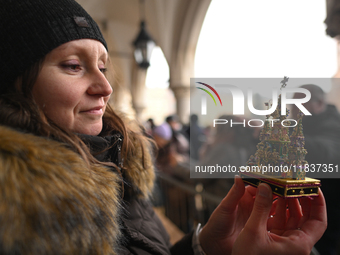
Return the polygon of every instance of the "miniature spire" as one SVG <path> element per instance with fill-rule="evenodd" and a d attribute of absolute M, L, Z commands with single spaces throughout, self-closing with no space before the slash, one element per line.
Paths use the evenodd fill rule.
<path fill-rule="evenodd" d="M 283 83 L 282 84 L 280 89 L 282 90 L 282 88 L 284 88 L 288 85 L 286 83 L 288 82 L 289 78 L 290 77 L 284 76 L 283 80 L 279 83 Z"/>
<path fill-rule="evenodd" d="M 257 145 L 257 149 L 254 155 L 248 161 L 248 166 L 252 166 L 256 165 L 260 167 L 265 166 L 286 166 L 290 170 L 283 172 L 268 172 L 265 174 L 277 178 L 285 178 L 303 180 L 305 177 L 304 163 L 306 165 L 305 156 L 307 152 L 304 148 L 304 140 L 302 122 L 302 112 L 299 113 L 297 121 L 298 122 L 291 136 L 289 136 L 289 127 L 291 123 L 287 118 L 289 113 L 288 109 L 286 115 L 281 115 L 281 95 L 278 96 L 278 104 L 274 112 L 266 116 L 266 120 L 263 128 L 260 133 L 260 141 Z M 289 78 L 285 76 L 281 83 L 281 90 L 286 87 Z M 299 172 L 293 172 L 291 166 L 296 167 L 293 169 L 299 169 Z M 271 102 L 264 103 L 268 109 L 271 104 Z M 285 125 L 282 124 L 284 121 Z"/>

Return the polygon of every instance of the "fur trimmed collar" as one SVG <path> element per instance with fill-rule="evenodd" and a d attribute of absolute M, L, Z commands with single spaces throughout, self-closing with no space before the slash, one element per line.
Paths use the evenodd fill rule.
<path fill-rule="evenodd" d="M 117 254 L 116 248 L 120 236 L 118 218 L 121 198 L 119 197 L 120 177 L 115 173 L 102 166 L 88 167 L 79 155 L 68 149 L 60 143 L 36 136 L 15 131 L 6 127 L 0 126 L 0 254 L 51 254 L 57 251 L 61 254 Z"/>
<path fill-rule="evenodd" d="M 83 135 L 78 136 L 88 145 L 92 153 L 99 161 L 106 162 L 113 162 L 121 169 L 125 183 L 124 194 L 137 195 L 143 198 L 149 198 L 150 194 L 152 193 L 155 176 L 152 158 L 150 151 L 143 151 L 143 147 L 140 143 L 145 141 L 137 141 L 137 139 L 133 139 L 133 154 L 128 154 L 128 158 L 122 158 L 121 153 L 123 136 L 117 132 L 110 136 L 101 137 L 97 136 Z M 144 146 L 144 148 L 148 148 L 148 146 Z"/>

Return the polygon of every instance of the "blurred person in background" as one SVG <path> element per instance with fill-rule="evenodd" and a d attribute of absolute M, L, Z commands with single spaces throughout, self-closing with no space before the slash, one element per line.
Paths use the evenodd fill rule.
<path fill-rule="evenodd" d="M 145 131 L 148 135 L 152 136 L 153 132 L 153 131 L 156 126 L 154 122 L 154 119 L 153 118 L 149 118 L 145 123 L 144 128 L 145 126 Z"/>
<path fill-rule="evenodd" d="M 303 104 L 304 106 L 312 115 L 303 116 L 302 122 L 305 139 L 305 148 L 307 151 L 306 159 L 309 165 L 314 164 L 327 164 L 340 165 L 340 116 L 338 111 L 335 106 L 327 103 L 325 92 L 319 86 L 312 84 L 307 84 L 299 87 L 309 90 L 311 94 L 311 98 L 308 102 Z M 340 254 L 340 209 L 339 202 L 340 192 L 338 188 L 340 184 L 339 178 L 321 178 L 321 183 L 327 204 L 328 227 L 322 238 L 315 246 L 321 255 L 331 255 Z M 298 108 L 294 106 L 292 112 L 293 120 L 298 115 Z M 303 98 L 306 96 L 301 93 L 296 93 L 293 98 Z M 313 177 L 313 173 L 307 173 L 307 177 Z"/>
<path fill-rule="evenodd" d="M 186 135 L 184 130 L 183 125 L 179 120 L 177 115 L 171 115 L 167 117 L 166 117 L 165 121 L 169 124 L 172 130 L 172 142 L 175 146 L 177 152 L 182 155 L 188 159 L 189 155 L 189 148 L 190 150 L 189 143 L 189 139 Z"/>
<path fill-rule="evenodd" d="M 234 123 L 242 121 L 233 115 L 222 115 L 217 119 L 228 120 L 228 124 L 217 124 L 215 128 L 211 128 L 214 132 L 207 140 L 208 142 L 203 145 L 200 152 L 200 160 L 197 164 L 201 166 L 209 167 L 210 166 L 221 166 L 232 167 L 236 170 L 245 165 L 249 157 L 251 152 L 255 150 L 256 146 L 252 138 L 252 130 L 241 125 L 235 125 L 231 127 L 230 125 L 231 119 Z M 204 185 L 204 189 L 210 193 L 215 195 L 222 199 L 229 191 L 233 184 L 233 179 L 238 170 L 233 173 L 225 173 L 213 174 L 213 178 L 208 172 L 205 179 L 200 179 L 200 182 Z M 208 208 L 208 215 L 210 215 L 214 208 Z"/>
<path fill-rule="evenodd" d="M 186 181 L 190 181 L 189 174 L 190 174 L 187 166 L 188 162 L 188 158 L 187 155 L 179 153 L 177 149 L 177 144 L 173 137 L 173 132 L 171 127 L 166 121 L 160 125 L 155 127 L 153 131 L 153 137 L 158 148 L 156 155 L 156 166 L 158 170 L 167 174 L 174 177 L 179 178 Z"/>
<path fill-rule="evenodd" d="M 203 130 L 199 125 L 199 122 L 198 117 L 195 113 L 190 116 L 190 124 L 187 130 L 188 135 L 190 142 L 190 158 L 195 160 L 199 160 L 199 152 L 201 148 L 205 141 L 205 134 Z"/>

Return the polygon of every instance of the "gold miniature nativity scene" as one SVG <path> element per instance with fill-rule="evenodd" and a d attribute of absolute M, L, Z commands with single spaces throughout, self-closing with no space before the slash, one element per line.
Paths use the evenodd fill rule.
<path fill-rule="evenodd" d="M 300 111 L 296 120 L 296 124 L 289 136 L 289 127 L 291 124 L 287 118 L 289 113 L 288 109 L 286 115 L 281 115 L 281 96 L 280 94 L 277 109 L 271 114 L 266 116 L 266 120 L 259 137 L 260 141 L 257 146 L 256 153 L 250 157 L 247 163 L 247 167 L 241 168 L 241 176 L 244 182 L 253 186 L 257 186 L 262 182 L 267 184 L 272 188 L 273 194 L 283 197 L 291 197 L 318 196 L 318 192 L 320 184 L 319 180 L 306 177 L 305 167 L 309 165 L 305 158 L 307 152 L 304 147 L 305 141 L 303 130 L 302 121 L 303 113 Z M 284 120 L 285 126 L 281 125 Z"/>

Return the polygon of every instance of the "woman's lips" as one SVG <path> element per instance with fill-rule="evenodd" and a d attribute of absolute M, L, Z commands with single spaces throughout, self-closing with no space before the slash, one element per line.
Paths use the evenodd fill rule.
<path fill-rule="evenodd" d="M 103 114 L 103 110 L 104 106 L 99 106 L 97 107 L 91 108 L 87 110 L 81 111 L 81 112 L 93 114 Z"/>

